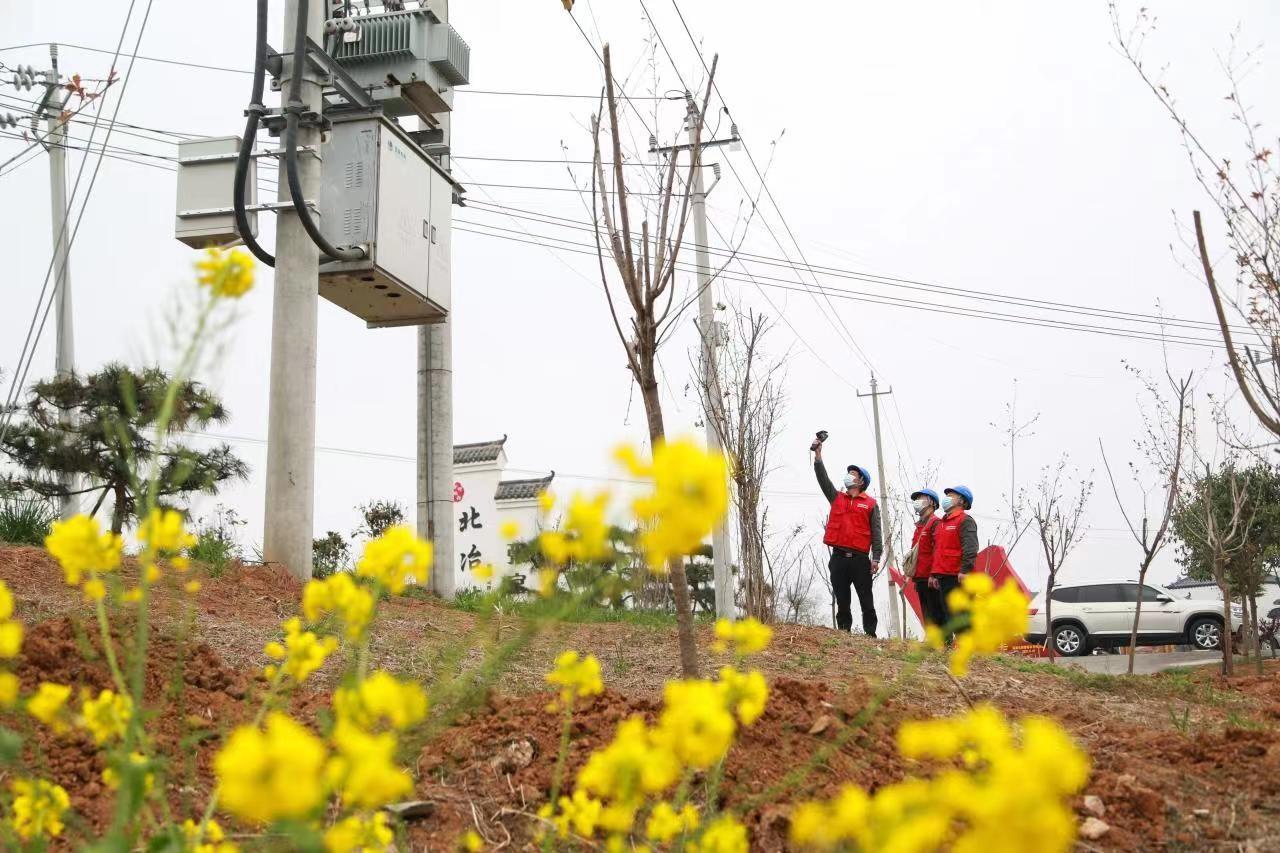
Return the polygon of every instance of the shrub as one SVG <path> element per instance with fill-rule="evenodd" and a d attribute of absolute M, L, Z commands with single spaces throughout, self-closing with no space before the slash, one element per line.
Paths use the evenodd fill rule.
<path fill-rule="evenodd" d="M 219 577 L 233 561 L 241 559 L 243 552 L 236 535 L 235 529 L 246 524 L 233 509 L 219 504 L 211 521 L 206 524 L 202 517 L 197 523 L 194 543 L 186 549 L 186 556 L 205 565 L 211 577 Z"/>
<path fill-rule="evenodd" d="M 313 540 L 313 577 L 321 579 L 329 577 L 337 572 L 345 570 L 350 565 L 350 546 L 340 533 L 331 530 L 323 537 Z"/>
<path fill-rule="evenodd" d="M 403 525 L 406 519 L 406 509 L 396 500 L 377 500 L 355 507 L 362 517 L 362 523 L 352 534 L 352 538 L 363 537 L 367 539 L 375 539 L 393 527 Z"/>
<path fill-rule="evenodd" d="M 58 515 L 51 501 L 36 497 L 9 497 L 0 502 L 0 541 L 16 544 L 42 545 Z"/>

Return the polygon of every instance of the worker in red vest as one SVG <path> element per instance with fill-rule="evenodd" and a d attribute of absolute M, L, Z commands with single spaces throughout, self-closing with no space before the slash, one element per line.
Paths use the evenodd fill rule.
<path fill-rule="evenodd" d="M 942 624 L 948 624 L 953 616 L 947 600 L 949 593 L 959 585 L 960 575 L 973 569 L 978 551 L 978 537 L 976 521 L 967 512 L 973 505 L 973 493 L 966 486 L 955 486 L 944 490 L 941 506 L 944 514 L 935 532 L 933 560 L 930 576 L 937 581 L 937 590 L 942 606 Z"/>
<path fill-rule="evenodd" d="M 815 472 L 821 489 L 831 506 L 823 540 L 831 549 L 829 568 L 833 591 L 837 605 L 837 627 L 843 631 L 852 631 L 851 587 L 856 590 L 860 605 L 864 631 L 869 636 L 875 637 L 878 622 L 873 597 L 873 576 L 879 565 L 883 548 L 880 514 L 875 499 L 866 494 L 872 478 L 866 468 L 850 464 L 843 480 L 843 491 L 836 492 L 822 461 L 822 443 L 819 439 L 810 448 L 815 454 Z"/>
<path fill-rule="evenodd" d="M 912 493 L 913 507 L 917 516 L 911 544 L 916 550 L 916 559 L 913 579 L 924 622 L 941 627 L 945 621 L 937 583 L 931 577 L 934 558 L 936 531 L 942 520 L 935 514 L 940 505 L 940 499 L 935 491 L 925 488 Z"/>

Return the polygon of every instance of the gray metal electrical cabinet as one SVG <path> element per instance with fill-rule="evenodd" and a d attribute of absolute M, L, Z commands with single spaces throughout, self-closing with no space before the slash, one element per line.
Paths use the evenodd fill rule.
<path fill-rule="evenodd" d="M 178 167 L 176 185 L 175 238 L 194 248 L 225 244 L 239 238 L 233 215 L 233 196 L 235 165 L 240 144 L 239 136 L 184 140 L 178 142 Z M 257 197 L 256 161 L 250 160 L 246 182 L 246 196 L 247 218 L 253 233 L 257 233 L 256 201 Z"/>
<path fill-rule="evenodd" d="M 320 270 L 320 295 L 365 320 L 369 326 L 395 326 L 442 322 L 450 309 L 451 277 L 450 248 L 453 197 L 462 188 L 398 127 L 382 116 L 334 116 L 329 139 L 324 147 L 320 201 L 322 233 L 335 247 L 365 247 L 368 257 L 359 261 L 322 263 Z"/>

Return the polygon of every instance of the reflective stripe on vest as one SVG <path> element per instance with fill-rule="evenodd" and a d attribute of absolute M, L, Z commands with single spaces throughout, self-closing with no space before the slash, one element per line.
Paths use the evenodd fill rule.
<path fill-rule="evenodd" d="M 827 546 L 845 548 L 864 553 L 869 552 L 872 542 L 871 513 L 876 505 L 876 500 L 862 493 L 852 499 L 844 492 L 839 492 L 832 503 L 823 541 Z"/>

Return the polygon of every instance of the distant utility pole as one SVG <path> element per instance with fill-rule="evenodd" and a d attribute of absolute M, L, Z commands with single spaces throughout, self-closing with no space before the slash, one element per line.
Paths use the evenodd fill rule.
<path fill-rule="evenodd" d="M 43 72 L 45 93 L 36 110 L 36 117 L 46 119 L 47 132 L 42 144 L 49 156 L 51 216 L 55 279 L 54 291 L 56 330 L 55 372 L 60 379 L 74 374 L 74 334 L 69 254 L 68 208 L 66 182 L 66 156 L 67 144 L 66 123 L 61 116 L 70 93 L 59 98 L 62 89 L 58 67 L 58 45 L 49 44 L 51 71 Z M 64 520 L 79 512 L 79 496 L 69 494 L 61 499 L 60 514 Z M 68 431 L 76 425 L 71 410 L 63 410 L 59 420 Z M 75 490 L 75 477 L 63 473 L 60 484 L 69 492 Z M 29 74 L 21 81 L 29 88 L 32 81 Z"/>
<path fill-rule="evenodd" d="M 709 260 L 706 209 L 706 197 L 719 180 L 718 166 L 713 166 L 718 172 L 711 186 L 704 189 L 703 168 L 694 170 L 691 192 L 691 212 L 693 221 L 696 259 L 699 315 L 698 326 L 701 337 L 704 393 L 706 401 L 721 400 L 723 395 L 719 380 L 717 350 L 722 344 L 720 326 L 714 318 L 713 277 Z M 731 566 L 731 543 L 726 514 L 712 530 L 712 552 L 716 616 L 731 620 L 737 619 Z M 686 150 L 693 151 L 699 119 L 697 107 L 690 93 L 686 91 L 688 144 L 658 147 L 652 138 L 650 151 L 665 154 Z M 708 409 L 704 414 L 706 441 L 709 450 L 718 453 L 723 449 L 712 412 Z M 702 141 L 698 147 L 704 149 L 727 145 L 735 146 L 741 143 L 734 125 L 729 139 Z"/>
<path fill-rule="evenodd" d="M 870 397 L 872 401 L 878 476 L 881 482 L 882 508 L 882 526 L 884 537 L 884 562 L 886 582 L 889 594 L 890 620 L 890 634 L 894 637 L 905 637 L 899 612 L 898 591 L 887 568 L 893 563 L 893 548 L 891 512 L 891 499 L 889 483 L 885 476 L 878 401 L 878 397 L 890 395 L 893 389 L 878 391 L 876 378 L 873 372 L 870 383 L 871 391 L 866 394 L 859 392 L 857 397 Z"/>
<path fill-rule="evenodd" d="M 265 562 L 282 564 L 294 575 L 305 580 L 311 577 L 314 512 L 316 383 L 319 253 L 295 211 L 287 207 L 279 210 L 276 237 L 263 554 Z M 298 167 L 304 205 L 320 198 L 320 130 L 316 122 L 305 122 L 298 129 Z M 286 53 L 282 55 L 281 90 L 283 100 L 293 74 L 303 75 L 300 97 L 304 109 L 319 118 L 322 110 L 321 83 L 315 71 L 309 68 L 305 58 Z M 286 0 L 283 33 L 293 34 L 301 2 L 307 3 L 307 36 L 318 44 L 324 40 L 325 0 Z M 288 186 L 285 158 L 280 158 L 279 185 Z"/>

